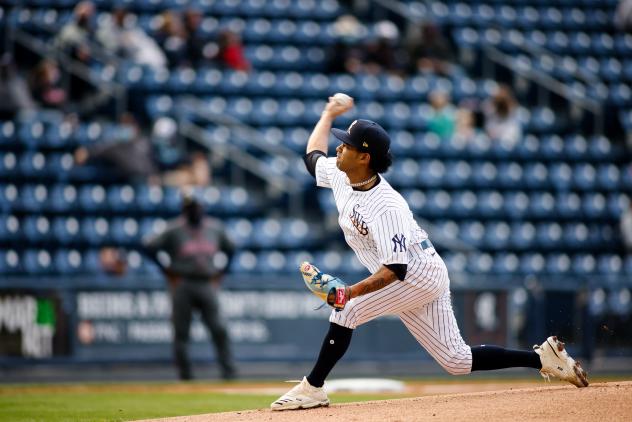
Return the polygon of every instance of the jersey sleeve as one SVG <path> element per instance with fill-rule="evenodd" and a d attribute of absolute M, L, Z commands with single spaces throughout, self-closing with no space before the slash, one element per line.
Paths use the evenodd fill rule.
<path fill-rule="evenodd" d="M 380 215 L 374 222 L 371 227 L 380 260 L 380 264 L 384 265 L 395 264 L 408 264 L 408 253 L 407 249 L 411 236 L 407 221 L 402 212 L 395 210 L 388 210 Z"/>
<path fill-rule="evenodd" d="M 331 188 L 331 183 L 335 173 L 337 171 L 336 162 L 336 157 L 326 157 L 322 156 L 317 160 L 316 165 L 315 173 L 316 179 L 316 184 L 320 187 Z"/>

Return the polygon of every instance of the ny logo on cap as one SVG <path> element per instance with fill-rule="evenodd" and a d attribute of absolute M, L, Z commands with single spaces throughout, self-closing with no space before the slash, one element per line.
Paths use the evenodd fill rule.
<path fill-rule="evenodd" d="M 350 125 L 347 130 L 347 132 L 350 136 L 351 133 L 351 130 L 353 127 L 358 121 L 359 120 L 354 120 Z"/>

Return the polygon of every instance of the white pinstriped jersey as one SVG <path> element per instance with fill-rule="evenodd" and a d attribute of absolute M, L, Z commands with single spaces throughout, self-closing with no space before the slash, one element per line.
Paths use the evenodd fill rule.
<path fill-rule="evenodd" d="M 397 280 L 378 291 L 352 298 L 342 311 L 333 310 L 328 321 L 352 329 L 383 315 L 397 315 L 414 337 L 435 359 L 439 364 L 452 374 L 465 374 L 471 371 L 472 358 L 471 349 L 462 338 L 451 305 L 448 271 L 443 261 L 433 248 L 423 249 L 420 244 L 428 235 L 419 227 L 403 197 L 391 187 L 383 177 L 379 184 L 367 191 L 353 190 L 345 173 L 337 169 L 335 157 L 320 157 L 316 164 L 315 175 L 318 186 L 332 189 L 339 216 L 339 222 L 348 244 L 354 251 L 363 265 L 373 274 L 384 264 L 407 264 L 407 272 L 404 281 Z"/>
<path fill-rule="evenodd" d="M 337 168 L 335 157 L 322 157 L 317 160 L 315 173 L 318 186 L 332 189 L 339 216 L 338 222 L 343 231 L 347 243 L 353 249 L 361 263 L 373 274 L 383 265 L 394 264 L 409 264 L 412 245 L 418 244 L 429 236 L 418 226 L 405 200 L 384 178 L 373 188 L 367 191 L 354 190 L 349 184 L 346 174 Z"/>

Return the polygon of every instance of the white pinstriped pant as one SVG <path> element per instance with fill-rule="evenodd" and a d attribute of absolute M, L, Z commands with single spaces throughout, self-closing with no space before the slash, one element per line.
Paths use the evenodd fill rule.
<path fill-rule="evenodd" d="M 452 309 L 447 268 L 438 254 L 432 248 L 418 251 L 417 258 L 409 262 L 407 275 L 404 281 L 397 281 L 375 292 L 354 298 L 339 312 L 333 311 L 328 321 L 352 329 L 383 315 L 397 315 L 409 331 L 431 356 L 449 373 L 455 375 L 467 374 L 471 372 L 472 358 L 471 349 L 462 338 Z"/>

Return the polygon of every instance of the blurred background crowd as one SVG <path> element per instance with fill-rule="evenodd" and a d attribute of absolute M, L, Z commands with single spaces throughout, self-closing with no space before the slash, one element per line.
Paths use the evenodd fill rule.
<path fill-rule="evenodd" d="M 309 259 L 327 271 L 354 282 L 365 272 L 343 244 L 329 192 L 316 190 L 301 161 L 306 141 L 329 95 L 342 91 L 355 98 L 356 110 L 335 124 L 344 128 L 357 116 L 375 120 L 390 132 L 395 164 L 385 177 L 403 193 L 445 260 L 454 284 L 456 308 L 468 341 L 528 346 L 553 333 L 574 342 L 575 353 L 601 365 L 632 356 L 632 252 L 632 174 L 629 157 L 632 128 L 632 2 L 624 0 L 473 0 L 376 1 L 310 0 L 94 0 L 6 0 L 0 6 L 0 309 L 7 313 L 16 297 L 33 298 L 37 317 L 26 318 L 22 326 L 38 325 L 40 348 L 26 345 L 27 329 L 0 317 L 0 367 L 8 371 L 25 358 L 37 357 L 49 363 L 167 361 L 170 349 L 148 347 L 170 342 L 169 309 L 153 314 L 142 305 L 166 288 L 160 262 L 146 252 L 142 239 L 161 232 L 181 211 L 183 188 L 193 192 L 207 213 L 223 223 L 235 246 L 220 293 L 237 362 L 311 358 L 309 342 L 284 334 L 288 317 L 305 327 L 325 314 L 262 310 L 257 301 L 269 300 L 267 293 L 283 290 L 304 298 L 297 276 L 298 262 Z M 350 360 L 418 359 L 417 347 L 403 341 L 392 354 L 352 351 Z M 203 332 L 193 327 L 194 359 L 209 360 Z M 380 331 L 384 336 L 405 336 L 385 324 Z M 106 354 L 118 349 L 118 359 Z"/>

